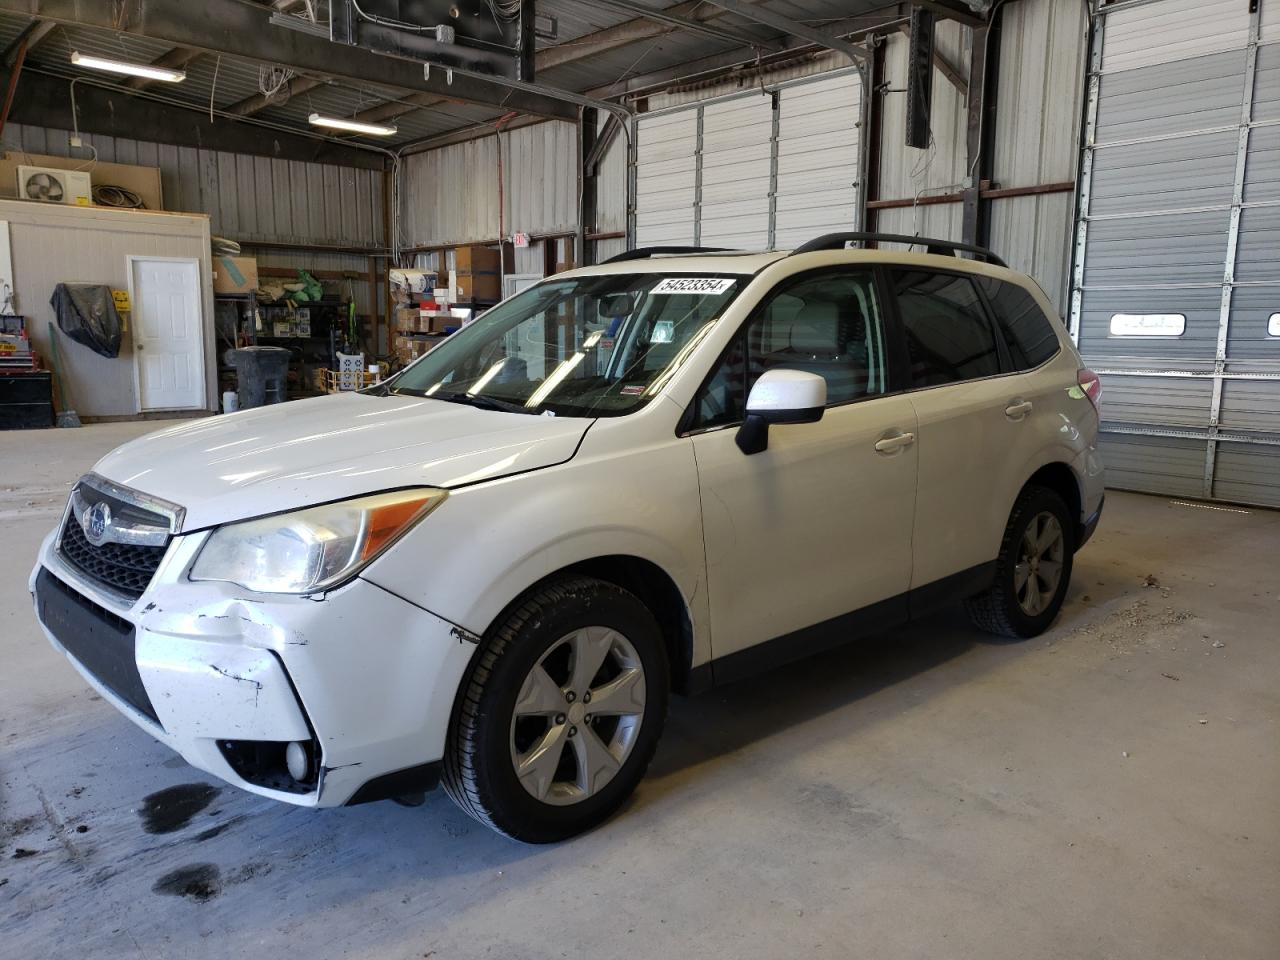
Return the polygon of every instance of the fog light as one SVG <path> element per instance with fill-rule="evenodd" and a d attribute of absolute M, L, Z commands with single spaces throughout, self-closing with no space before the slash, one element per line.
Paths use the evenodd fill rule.
<path fill-rule="evenodd" d="M 311 761 L 306 743 L 301 742 L 289 742 L 285 752 L 286 767 L 291 777 L 295 780 L 301 782 L 309 778 Z"/>

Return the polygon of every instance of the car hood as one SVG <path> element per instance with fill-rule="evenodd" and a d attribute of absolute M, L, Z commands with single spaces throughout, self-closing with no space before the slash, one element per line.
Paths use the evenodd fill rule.
<path fill-rule="evenodd" d="M 182 423 L 126 443 L 99 461 L 93 471 L 112 481 L 170 501 L 187 509 L 183 529 L 190 530 L 390 489 L 419 485 L 448 488 L 560 464 L 571 458 L 592 421 L 584 418 L 560 418 L 493 411 L 428 398 L 352 394 L 290 402 Z"/>

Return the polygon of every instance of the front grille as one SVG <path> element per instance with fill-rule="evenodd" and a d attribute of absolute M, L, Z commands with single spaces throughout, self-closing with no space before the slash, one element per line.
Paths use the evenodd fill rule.
<path fill-rule="evenodd" d="M 54 576 L 43 567 L 36 578 L 35 594 L 38 615 L 42 623 L 74 659 L 111 691 L 154 722 L 160 723 L 138 671 L 135 650 L 135 631 L 132 624 L 81 595 Z"/>
<path fill-rule="evenodd" d="M 153 577 L 168 547 L 131 545 L 108 542 L 97 548 L 89 542 L 72 512 L 68 511 L 61 537 L 59 552 L 65 561 L 94 582 L 134 599 L 141 595 Z"/>

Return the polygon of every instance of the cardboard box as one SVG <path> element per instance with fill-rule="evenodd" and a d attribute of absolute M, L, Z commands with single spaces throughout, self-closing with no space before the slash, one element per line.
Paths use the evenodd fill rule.
<path fill-rule="evenodd" d="M 459 246 L 455 252 L 455 268 L 458 273 L 468 273 L 472 274 L 487 273 L 498 274 L 500 271 L 501 255 L 499 250 L 482 246 L 474 245 L 472 246 Z"/>
<path fill-rule="evenodd" d="M 258 288 L 258 270 L 256 257 L 243 257 L 217 256 L 212 259 L 214 294 L 242 294 L 254 291 Z"/>
<path fill-rule="evenodd" d="M 474 300 L 490 302 L 498 302 L 501 298 L 501 279 L 498 274 L 473 274 L 458 272 L 456 276 L 457 295 L 460 302 L 469 302 Z"/>

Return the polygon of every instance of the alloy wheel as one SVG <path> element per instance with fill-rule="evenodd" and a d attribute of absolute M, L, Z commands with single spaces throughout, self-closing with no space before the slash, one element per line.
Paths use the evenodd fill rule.
<path fill-rule="evenodd" d="M 530 670 L 522 685 L 513 710 L 510 735 L 511 760 L 518 779 L 526 791 L 541 802 L 561 806 L 576 804 L 599 792 L 611 781 L 626 761 L 637 739 L 645 708 L 646 678 L 641 660 L 633 644 L 615 629 L 592 625 L 575 631 L 557 640 Z"/>
<path fill-rule="evenodd" d="M 1065 539 L 1062 527 L 1057 517 L 1052 512 L 1042 511 L 1032 518 L 1024 531 L 1019 550 L 1019 559 L 1014 568 L 1015 595 L 1022 611 L 1029 616 L 1037 616 L 1050 607 L 1057 592 L 1062 575 L 1065 552 Z"/>

